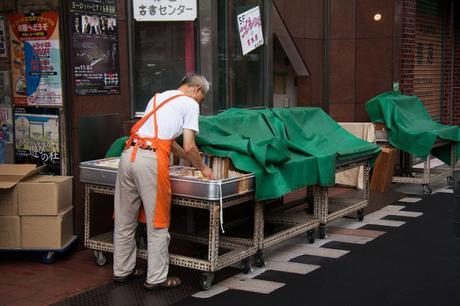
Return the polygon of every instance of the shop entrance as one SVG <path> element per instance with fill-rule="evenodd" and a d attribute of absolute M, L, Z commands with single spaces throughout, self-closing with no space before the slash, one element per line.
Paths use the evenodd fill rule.
<path fill-rule="evenodd" d="M 276 6 L 272 3 L 273 46 L 273 107 L 295 107 L 299 105 L 298 100 L 298 86 L 297 81 L 299 77 L 309 77 L 309 72 L 300 52 L 297 48 Z"/>

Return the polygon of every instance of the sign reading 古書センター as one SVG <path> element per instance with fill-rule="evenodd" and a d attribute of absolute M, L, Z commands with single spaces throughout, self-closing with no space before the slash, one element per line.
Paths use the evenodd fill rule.
<path fill-rule="evenodd" d="M 138 21 L 194 21 L 197 17 L 197 0 L 133 0 L 133 7 L 134 19 Z"/>

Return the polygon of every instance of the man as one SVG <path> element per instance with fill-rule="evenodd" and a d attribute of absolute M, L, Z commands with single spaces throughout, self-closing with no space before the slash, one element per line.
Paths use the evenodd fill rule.
<path fill-rule="evenodd" d="M 212 178 L 212 170 L 204 164 L 195 143 L 195 133 L 198 132 L 199 105 L 204 99 L 209 87 L 209 83 L 203 76 L 196 74 L 187 74 L 182 81 L 178 89 L 168 91 L 155 95 L 148 104 L 142 119 L 137 122 L 131 130 L 131 136 L 127 142 L 126 147 L 120 159 L 115 192 L 114 266 L 114 281 L 121 282 L 143 275 L 142 271 L 135 269 L 136 261 L 136 250 L 135 235 L 140 205 L 142 200 L 146 219 L 148 247 L 148 266 L 147 277 L 143 287 L 149 290 L 160 287 L 176 287 L 182 282 L 176 277 L 168 277 L 169 259 L 168 249 L 170 238 L 168 231 L 170 216 L 171 195 L 169 175 L 169 164 L 170 150 L 177 156 L 191 162 L 193 166 L 199 169 L 205 177 Z M 183 148 L 173 140 L 183 133 Z"/>
<path fill-rule="evenodd" d="M 94 16 L 93 15 L 92 20 L 90 34 L 94 34 L 99 35 L 100 33 L 100 28 L 99 21 L 98 17 Z"/>
<path fill-rule="evenodd" d="M 80 19 L 77 17 L 75 17 L 74 22 L 74 32 L 77 33 L 81 33 Z"/>
<path fill-rule="evenodd" d="M 83 29 L 82 33 L 87 34 L 91 33 L 90 32 L 91 25 L 90 27 L 90 25 L 88 16 L 84 16 L 83 21 L 83 25 L 82 29 Z"/>

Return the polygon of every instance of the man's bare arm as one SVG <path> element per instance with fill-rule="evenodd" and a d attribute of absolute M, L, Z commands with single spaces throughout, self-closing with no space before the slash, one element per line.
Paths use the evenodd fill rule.
<path fill-rule="evenodd" d="M 185 154 L 185 159 L 191 162 L 193 166 L 201 171 L 204 176 L 208 178 L 212 178 L 212 170 L 206 166 L 201 158 L 199 151 L 195 143 L 195 131 L 188 129 L 184 129 L 183 136 L 183 151 Z"/>

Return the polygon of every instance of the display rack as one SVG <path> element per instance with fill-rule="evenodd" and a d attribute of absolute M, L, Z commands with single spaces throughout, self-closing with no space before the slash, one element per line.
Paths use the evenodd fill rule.
<path fill-rule="evenodd" d="M 422 185 L 424 195 L 430 195 L 432 192 L 430 185 L 433 180 L 446 178 L 449 185 L 451 185 L 453 180 L 453 171 L 455 170 L 456 158 L 456 142 L 453 141 L 437 140 L 432 149 L 450 145 L 450 161 L 448 167 L 442 165 L 431 168 L 431 160 L 432 156 L 430 155 L 423 162 L 423 169 L 419 168 L 414 168 L 412 162 L 413 156 L 406 152 L 401 152 L 409 157 L 404 160 L 410 165 L 403 171 L 406 176 L 393 176 L 392 181 L 393 183 L 416 184 Z M 376 134 L 376 139 L 377 143 L 388 143 L 388 137 L 386 132 L 379 131 L 381 132 Z"/>
<path fill-rule="evenodd" d="M 326 224 L 331 221 L 350 214 L 356 212 L 357 216 L 361 222 L 364 218 L 364 208 L 368 205 L 369 195 L 369 182 L 370 160 L 372 156 L 363 157 L 347 161 L 337 162 L 336 173 L 363 166 L 363 174 L 362 178 L 363 182 L 363 189 L 353 193 L 353 198 L 330 197 L 329 192 L 329 187 L 325 186 L 313 186 L 314 208 L 314 217 L 319 220 L 319 237 L 322 239 L 327 237 Z"/>

